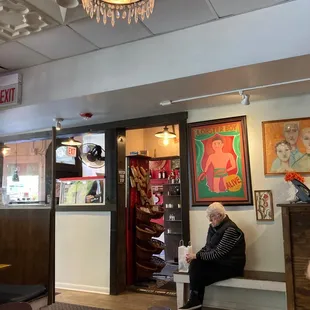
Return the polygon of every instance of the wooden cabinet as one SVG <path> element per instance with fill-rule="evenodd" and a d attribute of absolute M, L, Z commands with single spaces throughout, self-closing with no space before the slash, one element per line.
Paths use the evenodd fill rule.
<path fill-rule="evenodd" d="M 310 258 L 310 204 L 299 203 L 297 204 L 282 204 L 277 206 L 282 208 L 283 233 L 284 241 L 285 266 L 287 295 L 287 310 L 310 310 L 310 281 L 305 275 Z"/>

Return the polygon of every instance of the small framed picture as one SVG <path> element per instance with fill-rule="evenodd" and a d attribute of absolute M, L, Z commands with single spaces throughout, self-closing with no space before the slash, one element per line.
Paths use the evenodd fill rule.
<path fill-rule="evenodd" d="M 270 190 L 255 190 L 254 193 L 255 204 L 256 216 L 257 221 L 274 221 L 274 213 L 273 202 L 272 191 Z"/>

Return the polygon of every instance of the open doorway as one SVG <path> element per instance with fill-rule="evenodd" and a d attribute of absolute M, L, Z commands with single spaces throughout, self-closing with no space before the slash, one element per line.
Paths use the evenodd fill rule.
<path fill-rule="evenodd" d="M 127 268 L 127 285 L 136 290 L 149 293 L 175 295 L 175 285 L 173 281 L 173 272 L 178 269 L 178 257 L 177 252 L 179 243 L 183 238 L 180 175 L 180 157 L 179 128 L 177 124 L 163 127 L 155 127 L 131 130 L 126 130 L 127 180 L 127 189 L 126 193 L 127 199 L 126 234 Z"/>

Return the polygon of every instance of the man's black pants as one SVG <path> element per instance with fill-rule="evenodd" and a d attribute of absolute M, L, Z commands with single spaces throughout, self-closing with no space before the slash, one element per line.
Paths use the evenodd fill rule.
<path fill-rule="evenodd" d="M 240 269 L 236 270 L 235 268 L 221 265 L 219 263 L 207 261 L 199 260 L 196 259 L 191 262 L 189 267 L 190 283 L 190 290 L 198 293 L 199 298 L 203 301 L 205 287 L 217 282 L 242 275 L 242 271 Z"/>

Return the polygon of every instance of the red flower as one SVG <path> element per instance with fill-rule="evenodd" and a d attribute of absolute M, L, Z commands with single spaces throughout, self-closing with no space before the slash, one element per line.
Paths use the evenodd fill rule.
<path fill-rule="evenodd" d="M 299 174 L 295 172 L 287 172 L 285 175 L 285 181 L 291 181 L 295 179 L 303 183 L 304 183 L 305 180 L 304 177 Z"/>

